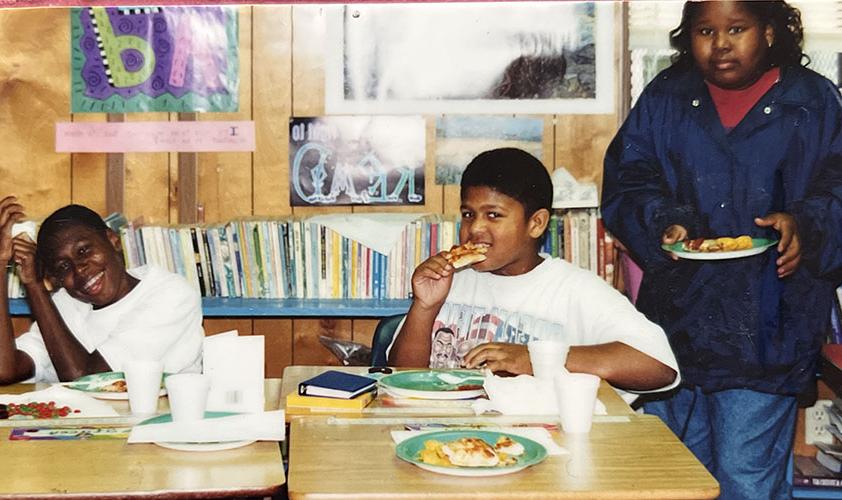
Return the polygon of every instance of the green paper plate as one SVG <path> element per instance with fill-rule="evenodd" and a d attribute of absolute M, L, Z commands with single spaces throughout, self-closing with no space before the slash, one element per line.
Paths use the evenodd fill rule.
<path fill-rule="evenodd" d="M 169 449 L 180 451 L 188 451 L 192 452 L 201 451 L 205 452 L 212 451 L 221 451 L 238 448 L 252 444 L 256 440 L 235 440 L 233 441 L 201 442 L 153 442 L 158 446 Z M 158 424 L 168 423 L 172 422 L 172 415 L 167 413 L 142 421 L 137 425 Z M 204 415 L 205 419 L 220 418 L 239 414 L 232 412 L 222 412 L 206 411 Z"/>
<path fill-rule="evenodd" d="M 480 387 L 484 379 L 480 371 L 474 370 L 414 370 L 398 372 L 381 378 L 377 383 L 388 392 L 396 396 L 424 399 L 467 399 L 479 397 L 485 394 L 484 390 Z M 465 382 L 455 384 L 447 382 L 439 378 L 438 374 L 444 373 L 460 378 Z"/>
<path fill-rule="evenodd" d="M 172 417 L 170 413 L 166 413 L 145 420 L 136 425 L 160 424 L 172 422 Z M 239 413 L 231 412 L 226 412 L 206 411 L 204 415 L 204 419 L 209 419 L 225 417 L 230 416 L 236 415 Z"/>
<path fill-rule="evenodd" d="M 128 395 L 127 391 L 107 391 L 102 389 L 118 381 L 125 381 L 125 377 L 124 372 L 115 371 L 104 372 L 83 376 L 73 381 L 61 384 L 66 387 L 75 390 L 85 392 L 97 399 L 118 400 L 128 400 Z M 166 390 L 164 387 L 164 381 L 171 373 L 164 373 L 162 378 L 160 396 L 166 395 Z"/>
<path fill-rule="evenodd" d="M 683 249 L 683 243 L 679 242 L 669 245 L 665 244 L 661 245 L 662 249 L 673 253 L 680 258 L 691 260 L 725 260 L 746 257 L 761 254 L 767 249 L 777 244 L 779 240 L 771 240 L 763 238 L 752 238 L 752 248 L 734 251 L 714 252 L 691 252 Z"/>
<path fill-rule="evenodd" d="M 514 473 L 541 462 L 547 457 L 546 449 L 540 444 L 530 439 L 513 434 L 476 430 L 453 430 L 427 433 L 412 437 L 398 444 L 396 448 L 396 454 L 399 458 L 426 470 L 442 474 L 461 476 L 493 476 Z M 445 443 L 466 437 L 477 438 L 481 439 L 493 447 L 500 436 L 507 436 L 524 446 L 525 452 L 518 457 L 516 462 L 510 465 L 486 467 L 437 466 L 428 464 L 420 461 L 420 451 L 424 449 L 424 442 L 434 440 Z"/>

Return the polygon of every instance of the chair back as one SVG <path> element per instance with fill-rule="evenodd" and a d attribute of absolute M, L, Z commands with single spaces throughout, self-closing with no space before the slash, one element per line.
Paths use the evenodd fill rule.
<path fill-rule="evenodd" d="M 405 316 L 405 314 L 399 314 L 397 315 L 384 317 L 377 324 L 372 341 L 372 349 L 371 366 L 387 366 L 386 350 L 391 343 L 399 325 Z"/>

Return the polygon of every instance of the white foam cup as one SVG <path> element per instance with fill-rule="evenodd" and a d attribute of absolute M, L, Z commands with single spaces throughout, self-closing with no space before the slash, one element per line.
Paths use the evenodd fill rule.
<path fill-rule="evenodd" d="M 560 371 L 566 371 L 565 366 L 569 345 L 565 342 L 550 340 L 532 340 L 527 345 L 531 362 L 533 374 L 536 378 L 548 380 L 552 380 L 555 374 Z"/>
<path fill-rule="evenodd" d="M 130 408 L 133 415 L 151 415 L 157 413 L 158 402 L 164 365 L 160 361 L 144 360 L 133 360 L 124 363 L 123 370 L 126 380 Z"/>
<path fill-rule="evenodd" d="M 558 406 L 561 426 L 565 433 L 576 434 L 589 432 L 591 428 L 594 410 L 600 378 L 594 374 L 580 373 L 558 372 L 554 377 L 554 383 Z"/>
<path fill-rule="evenodd" d="M 207 403 L 210 381 L 209 376 L 195 373 L 169 375 L 165 380 L 165 385 L 167 390 L 171 414 L 173 421 L 193 421 L 203 419 Z"/>

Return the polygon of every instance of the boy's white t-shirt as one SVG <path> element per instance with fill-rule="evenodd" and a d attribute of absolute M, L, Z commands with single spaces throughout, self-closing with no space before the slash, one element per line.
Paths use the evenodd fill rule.
<path fill-rule="evenodd" d="M 133 359 L 162 360 L 166 373 L 201 372 L 203 338 L 201 300 L 198 291 L 179 275 L 153 266 L 142 266 L 127 271 L 140 282 L 127 295 L 115 303 L 101 309 L 94 310 L 92 305 L 73 298 L 63 288 L 53 294 L 52 299 L 69 330 L 89 353 L 98 351 L 113 370 L 121 371 L 125 361 Z M 16 340 L 17 348 L 31 357 L 35 365 L 35 374 L 28 382 L 38 381 L 57 382 L 58 378 L 37 323 L 33 323 L 31 329 Z"/>
<path fill-rule="evenodd" d="M 502 276 L 467 268 L 456 273 L 448 295 L 434 322 L 430 363 L 431 368 L 461 368 L 465 355 L 477 344 L 488 342 L 527 344 L 530 339 L 557 340 L 573 345 L 594 345 L 620 341 L 678 371 L 677 361 L 661 328 L 647 319 L 621 294 L 592 272 L 581 269 L 563 260 L 545 257 L 544 261 L 528 273 L 514 276 Z M 677 376 L 673 384 L 657 390 L 664 390 L 676 386 L 680 380 Z"/>

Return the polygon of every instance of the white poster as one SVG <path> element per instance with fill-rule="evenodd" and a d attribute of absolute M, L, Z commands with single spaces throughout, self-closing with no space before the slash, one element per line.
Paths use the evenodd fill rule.
<path fill-rule="evenodd" d="M 506 2 L 501 3 L 391 4 L 334 6 L 329 9 L 327 19 L 328 45 L 326 57 L 326 111 L 330 114 L 522 113 L 529 114 L 612 113 L 614 104 L 613 33 L 613 2 Z"/>

